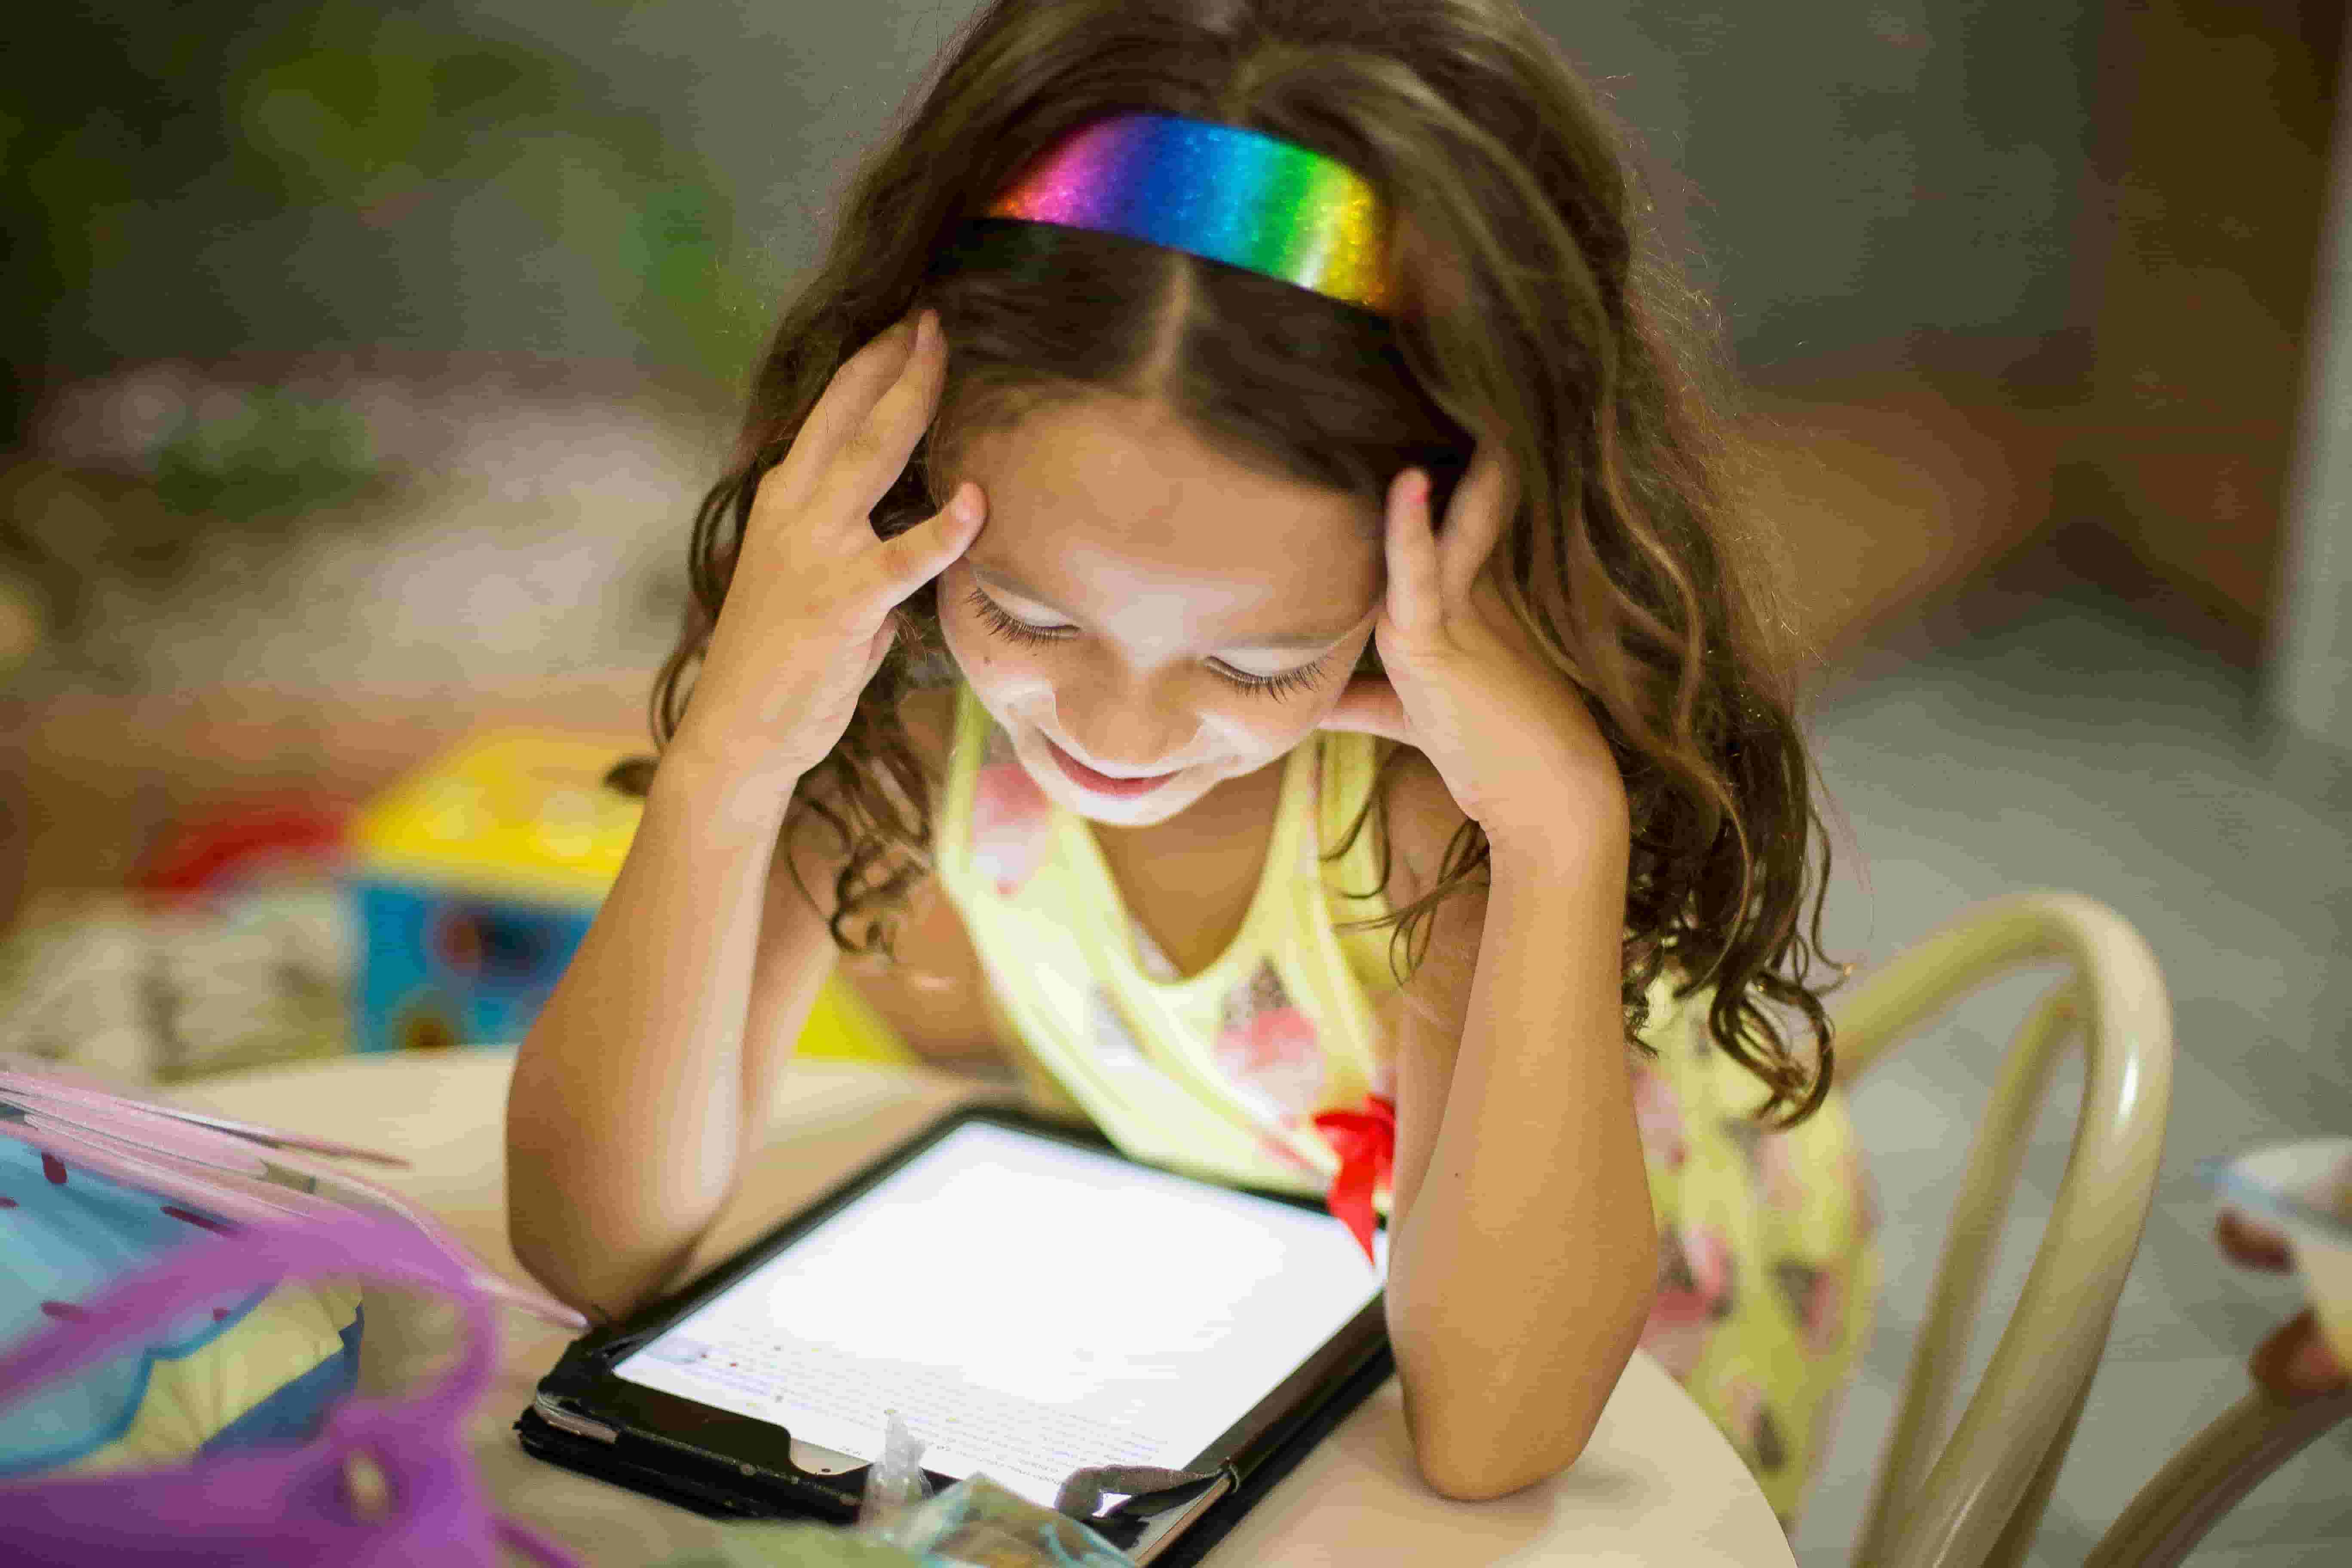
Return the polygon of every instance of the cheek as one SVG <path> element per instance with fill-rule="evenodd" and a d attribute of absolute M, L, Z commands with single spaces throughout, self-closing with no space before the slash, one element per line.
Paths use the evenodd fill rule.
<path fill-rule="evenodd" d="M 1352 659 L 1311 689 L 1291 692 L 1282 700 L 1240 692 L 1214 696 L 1212 710 L 1202 715 L 1204 723 L 1224 735 L 1229 751 L 1260 763 L 1273 761 L 1316 736 L 1321 718 L 1334 706 L 1344 688 Z"/>

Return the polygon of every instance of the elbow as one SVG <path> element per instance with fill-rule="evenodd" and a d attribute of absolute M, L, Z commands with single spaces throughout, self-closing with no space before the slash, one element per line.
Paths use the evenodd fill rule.
<path fill-rule="evenodd" d="M 1399 1364 L 1415 1463 L 1423 1481 L 1437 1494 L 1456 1501 L 1488 1501 L 1552 1479 L 1571 1468 L 1586 1450 L 1639 1340 L 1654 1290 L 1649 1276 L 1636 1276 L 1643 1282 L 1620 1303 L 1615 1331 L 1584 1348 L 1592 1359 L 1558 1362 L 1549 1368 L 1519 1369 L 1523 1375 L 1466 1387 L 1459 1378 L 1461 1365 L 1424 1363 L 1420 1345 L 1401 1346 Z M 1499 1406 L 1519 1412 L 1519 1419 L 1497 1418 Z M 1505 1392 L 1508 1384 L 1521 1384 L 1516 1394 Z M 1452 1386 L 1454 1398 L 1436 1393 Z"/>
<path fill-rule="evenodd" d="M 582 1313 L 594 1326 L 606 1326 L 622 1320 L 632 1309 L 633 1300 L 625 1284 L 592 1277 L 577 1264 L 584 1258 L 610 1258 L 610 1250 L 583 1247 L 568 1221 L 573 1218 L 533 1160 L 510 1158 L 507 1200 L 507 1237 L 509 1248 L 520 1268 L 556 1300 Z"/>
<path fill-rule="evenodd" d="M 625 1284 L 603 1285 L 584 1279 L 565 1265 L 558 1252 L 531 1244 L 520 1232 L 510 1232 L 509 1247 L 521 1268 L 552 1298 L 582 1314 L 593 1329 L 609 1327 L 625 1321 L 641 1303 Z"/>
<path fill-rule="evenodd" d="M 508 1246 L 520 1268 L 553 1298 L 586 1316 L 593 1325 L 610 1321 L 609 1309 L 595 1301 L 565 1265 L 562 1254 L 530 1209 L 519 1204 L 510 1194 L 508 1218 Z"/>
<path fill-rule="evenodd" d="M 1485 1501 L 1507 1495 L 1564 1473 L 1582 1455 L 1597 1426 L 1604 1400 L 1571 1399 L 1544 1413 L 1537 1423 L 1497 1421 L 1493 1400 L 1413 1398 L 1416 1383 L 1425 1389 L 1431 1381 L 1424 1376 L 1405 1382 L 1407 1423 L 1415 1465 L 1423 1482 L 1436 1494 L 1455 1501 Z"/>
<path fill-rule="evenodd" d="M 1589 1427 L 1570 1439 L 1496 1451 L 1489 1445 L 1485 1451 L 1475 1451 L 1461 1445 L 1415 1439 L 1414 1458 L 1423 1480 L 1432 1490 L 1452 1500 L 1468 1502 L 1493 1500 L 1553 1478 L 1570 1468 L 1580 1456 L 1590 1436 Z"/>

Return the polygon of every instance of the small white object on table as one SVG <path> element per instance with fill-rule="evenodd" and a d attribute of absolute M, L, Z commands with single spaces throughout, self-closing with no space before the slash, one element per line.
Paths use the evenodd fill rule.
<path fill-rule="evenodd" d="M 1499 1500 L 1462 1504 L 1431 1492 L 1414 1468 L 1397 1381 L 1391 1378 L 1286 1475 L 1208 1556 L 1210 1568 L 1540 1563 L 1720 1565 L 1724 1568 L 1794 1568 L 1794 1558 L 1762 1493 L 1729 1444 L 1695 1402 L 1650 1356 L 1635 1352 L 1583 1455 L 1566 1473 Z M 406 1171 L 352 1163 L 352 1171 L 426 1205 L 493 1267 L 525 1279 L 507 1240 L 503 1121 L 515 1048 L 480 1047 L 427 1055 L 366 1055 L 183 1082 L 156 1092 L 186 1107 L 369 1147 L 414 1161 Z M 693 1258 L 697 1273 L 752 1240 L 860 1164 L 959 1103 L 988 1095 L 973 1083 L 925 1070 L 805 1060 L 783 1074 L 765 1142 L 749 1163 L 737 1194 Z M 563 1329 L 505 1311 L 499 1374 L 469 1419 L 469 1439 L 498 1506 L 561 1539 L 598 1568 L 646 1564 L 711 1541 L 723 1525 L 686 1510 L 528 1457 L 510 1428 L 571 1338 Z M 447 1337 L 446 1316 L 403 1302 L 407 1317 L 379 1311 L 368 1321 L 368 1354 L 377 1360 Z"/>

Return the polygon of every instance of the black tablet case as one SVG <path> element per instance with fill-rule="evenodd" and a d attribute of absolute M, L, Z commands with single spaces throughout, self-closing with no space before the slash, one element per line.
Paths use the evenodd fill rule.
<path fill-rule="evenodd" d="M 1386 1344 L 1310 1412 L 1243 1478 L 1240 1487 L 1217 1501 L 1153 1558 L 1150 1568 L 1193 1568 L 1284 1476 L 1392 1374 L 1394 1358 Z M 617 1452 L 614 1447 L 558 1428 L 527 1407 L 514 1426 L 525 1449 L 537 1457 L 588 1475 L 652 1495 L 706 1516 L 729 1519 L 806 1519 L 815 1517 L 775 1505 L 763 1505 L 744 1495 L 636 1461 Z"/>
<path fill-rule="evenodd" d="M 513 1425 L 524 1449 L 538 1458 L 660 1499 L 705 1516 L 737 1520 L 810 1520 L 845 1528 L 839 1521 L 794 1500 L 775 1479 L 760 1470 L 722 1478 L 713 1464 L 666 1467 L 651 1462 L 658 1450 L 652 1443 L 625 1436 L 629 1447 L 564 1430 L 527 1406 Z M 1154 1556 L 1150 1568 L 1192 1568 L 1307 1453 L 1394 1373 L 1393 1353 L 1384 1336 L 1370 1354 L 1289 1424 L 1287 1431 L 1261 1453 L 1233 1490 L 1221 1498 Z M 969 1108 L 947 1114 L 847 1178 L 808 1207 L 790 1225 L 815 1221 L 975 1111 Z M 991 1107 L 979 1114 L 1114 1152 L 1107 1139 L 1057 1123 L 1044 1122 L 1006 1107 Z M 541 1385 L 562 1383 L 585 1351 L 607 1336 L 593 1333 L 569 1348 Z M 673 1303 L 727 1268 L 723 1262 L 667 1299 Z"/>

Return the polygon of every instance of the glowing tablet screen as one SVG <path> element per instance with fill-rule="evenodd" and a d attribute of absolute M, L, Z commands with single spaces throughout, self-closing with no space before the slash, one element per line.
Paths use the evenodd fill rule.
<path fill-rule="evenodd" d="M 1182 1467 L 1228 1430 L 1375 1299 L 1386 1270 L 1386 1232 L 1377 1233 L 1378 1271 L 1336 1218 L 989 1123 L 967 1121 L 722 1293 L 614 1365 L 614 1375 L 653 1389 L 785 1426 L 796 1439 L 866 1459 L 879 1454 L 886 1411 L 896 1408 L 925 1447 L 920 1463 L 951 1478 L 981 1472 L 1046 1507 L 1071 1470 L 1110 1463 Z"/>

